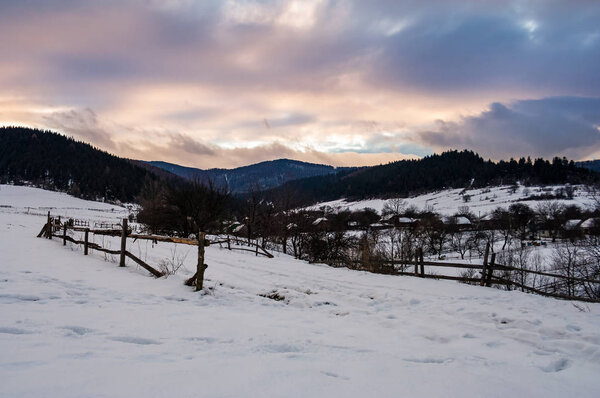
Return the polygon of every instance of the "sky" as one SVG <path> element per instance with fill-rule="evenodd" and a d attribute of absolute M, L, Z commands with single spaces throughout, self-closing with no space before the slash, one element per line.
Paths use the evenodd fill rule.
<path fill-rule="evenodd" d="M 600 1 L 531 1 L 265 0 L 132 0 L 128 1 L 106 0 L 0 0 L 0 124 L 30 126 L 58 131 L 120 156 L 145 160 L 161 160 L 199 168 L 234 167 L 282 157 L 341 166 L 379 164 L 401 159 L 419 157 L 449 149 L 471 149 L 490 159 L 564 156 L 576 160 L 600 158 Z"/>

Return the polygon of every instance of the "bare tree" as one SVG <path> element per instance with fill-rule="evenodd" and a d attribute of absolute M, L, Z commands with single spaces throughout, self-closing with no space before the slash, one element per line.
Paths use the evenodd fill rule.
<path fill-rule="evenodd" d="M 450 243 L 453 250 L 459 253 L 463 260 L 465 255 L 471 248 L 472 242 L 472 233 L 468 231 L 462 231 L 458 229 L 454 229 L 450 235 Z"/>
<path fill-rule="evenodd" d="M 429 214 L 421 219 L 421 226 L 423 234 L 430 252 L 437 255 L 440 257 L 442 255 L 444 246 L 447 240 L 447 230 L 438 216 L 434 214 Z"/>
<path fill-rule="evenodd" d="M 258 182 L 251 185 L 246 195 L 244 203 L 244 212 L 246 224 L 248 244 L 254 237 L 254 230 L 255 230 L 259 213 L 259 208 L 264 199 Z"/>
<path fill-rule="evenodd" d="M 536 208 L 536 214 L 539 219 L 540 227 L 547 230 L 553 242 L 555 242 L 559 232 L 563 223 L 563 217 L 562 217 L 565 207 L 560 202 L 554 201 L 546 201 L 538 204 Z"/>
<path fill-rule="evenodd" d="M 401 215 L 407 206 L 407 202 L 403 199 L 399 198 L 392 198 L 394 199 L 387 200 L 384 205 L 382 211 L 382 216 L 391 216 L 389 215 L 396 216 Z"/>
<path fill-rule="evenodd" d="M 502 235 L 503 239 L 503 245 L 501 250 L 505 250 L 508 246 L 509 248 L 511 243 L 513 232 L 513 223 L 510 214 L 506 209 L 498 208 L 493 211 L 492 216 L 494 224 L 494 228 L 499 231 Z"/>
<path fill-rule="evenodd" d="M 576 286 L 575 282 L 571 279 L 581 273 L 583 254 L 584 254 L 582 248 L 578 245 L 567 240 L 557 245 L 552 256 L 552 264 L 554 269 L 560 274 L 566 277 L 565 287 L 557 286 L 557 290 L 570 296 L 574 296 L 576 292 L 575 290 Z"/>
<path fill-rule="evenodd" d="M 188 183 L 172 186 L 168 191 L 166 200 L 168 205 L 174 210 L 174 215 L 177 220 L 177 225 L 178 229 L 184 236 L 201 231 L 207 231 L 218 230 L 220 227 L 220 222 L 226 212 L 231 196 L 227 188 L 223 186 L 218 186 L 210 179 L 205 179 L 197 178 Z"/>
<path fill-rule="evenodd" d="M 507 280 L 516 282 L 521 285 L 520 290 L 525 292 L 525 288 L 528 284 L 529 273 L 526 272 L 530 269 L 529 264 L 529 257 L 531 253 L 531 248 L 525 248 L 521 247 L 513 250 L 506 250 L 499 252 L 497 261 L 501 264 L 519 269 L 515 271 L 510 270 L 502 272 L 501 278 Z M 507 285 L 504 287 L 508 290 L 512 289 L 512 285 Z"/>
<path fill-rule="evenodd" d="M 277 191 L 273 200 L 275 206 L 276 216 L 272 221 L 276 232 L 281 240 L 281 242 L 283 253 L 287 253 L 288 240 L 293 229 L 293 225 L 292 221 L 293 217 L 293 213 L 292 209 L 296 208 L 301 202 L 300 194 L 297 190 L 286 184 Z"/>
<path fill-rule="evenodd" d="M 141 196 L 142 209 L 138 215 L 139 221 L 148 225 L 153 232 L 175 233 L 185 236 L 201 231 L 218 230 L 220 226 L 219 222 L 225 214 L 228 207 L 231 196 L 229 192 L 225 187 L 217 186 L 210 180 L 195 179 L 189 182 L 179 182 L 167 187 L 151 183 L 146 185 Z"/>

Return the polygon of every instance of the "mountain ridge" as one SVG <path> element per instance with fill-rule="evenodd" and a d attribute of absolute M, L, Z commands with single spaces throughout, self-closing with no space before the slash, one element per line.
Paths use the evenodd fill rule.
<path fill-rule="evenodd" d="M 162 179 L 146 168 L 139 167 L 127 159 L 118 157 L 88 144 L 55 132 L 23 127 L 10 127 L 0 127 L 0 183 L 29 184 L 51 190 L 66 192 L 74 196 L 91 200 L 133 202 L 145 183 Z"/>
<path fill-rule="evenodd" d="M 302 192 L 307 204 L 344 198 L 355 200 L 375 198 L 405 197 L 438 189 L 453 188 L 480 187 L 521 183 L 525 185 L 532 184 L 544 185 L 558 183 L 581 184 L 596 183 L 600 182 L 600 173 L 580 166 L 564 158 L 555 157 L 552 162 L 540 158 L 533 160 L 529 158 L 503 160 L 496 162 L 485 160 L 473 151 L 465 150 L 452 150 L 437 154 L 433 154 L 417 160 L 402 160 L 382 165 L 369 167 L 347 172 L 341 172 L 334 175 L 319 176 L 288 182 L 271 190 L 271 194 L 275 196 L 283 190 Z"/>
<path fill-rule="evenodd" d="M 358 168 L 338 167 L 328 165 L 305 162 L 286 158 L 282 158 L 229 169 L 222 168 L 202 169 L 161 161 L 146 161 L 151 165 L 170 172 L 183 178 L 190 180 L 197 178 L 210 180 L 218 185 L 225 185 L 234 193 L 243 193 L 252 190 L 267 190 L 276 187 L 289 181 L 311 177 L 333 174 L 346 170 L 354 170 Z"/>
<path fill-rule="evenodd" d="M 600 172 L 600 159 L 596 159 L 594 160 L 589 160 L 576 162 L 576 164 L 580 167 L 586 168 L 597 172 Z"/>

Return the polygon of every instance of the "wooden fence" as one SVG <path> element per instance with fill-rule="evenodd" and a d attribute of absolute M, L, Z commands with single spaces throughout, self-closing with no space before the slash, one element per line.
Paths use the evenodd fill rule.
<path fill-rule="evenodd" d="M 269 258 L 273 258 L 273 255 L 260 245 L 257 240 L 242 239 L 234 236 L 226 235 L 225 237 L 221 236 L 217 236 L 215 240 L 210 243 L 221 245 L 219 246 L 223 247 L 222 245 L 226 245 L 225 247 L 229 250 L 235 250 L 248 251 L 256 254 L 254 256 L 262 255 Z"/>
<path fill-rule="evenodd" d="M 600 280 L 572 276 L 509 266 L 496 263 L 496 253 L 490 253 L 489 244 L 485 252 L 483 264 L 479 265 L 475 264 L 432 261 L 424 261 L 423 249 L 418 249 L 413 261 L 387 261 L 379 262 L 379 266 L 383 265 L 385 273 L 414 276 L 425 278 L 442 279 L 476 284 L 489 287 L 496 285 L 516 288 L 540 295 L 562 299 L 590 302 L 600 302 L 598 295 L 569 295 L 552 291 L 565 285 L 576 286 L 592 285 L 600 287 Z M 432 267 L 474 270 L 480 271 L 480 277 L 434 274 L 425 272 L 425 266 Z M 554 279 L 555 281 L 542 286 L 528 286 L 515 280 L 508 275 L 514 274 L 523 275 L 527 274 L 541 276 Z M 358 265 L 368 270 L 369 265 L 359 261 Z M 407 271 L 414 266 L 414 272 Z M 597 287 L 591 290 L 597 291 Z M 400 264 L 400 269 L 396 268 Z"/>
<path fill-rule="evenodd" d="M 496 253 L 490 253 L 489 244 L 485 251 L 483 265 L 434 261 L 424 261 L 423 249 L 418 249 L 413 259 L 406 261 L 374 261 L 364 260 L 352 264 L 351 268 L 396 275 L 405 275 L 470 283 L 489 287 L 496 285 L 516 288 L 540 295 L 562 299 L 590 302 L 600 302 L 596 295 L 588 296 L 568 295 L 551 291 L 565 285 L 574 286 L 591 285 L 600 287 L 600 280 L 558 274 L 509 266 L 496 263 Z M 67 241 L 84 246 L 84 256 L 91 249 L 106 253 L 120 256 L 119 266 L 124 267 L 126 256 L 156 277 L 164 276 L 163 272 L 156 269 L 126 250 L 127 238 L 150 240 L 154 242 L 169 242 L 197 246 L 198 250 L 197 272 L 186 281 L 186 285 L 195 286 L 197 291 L 203 288 L 204 273 L 207 267 L 204 263 L 204 248 L 213 243 L 231 250 L 247 251 L 270 258 L 274 257 L 257 242 L 232 236 L 218 236 L 210 242 L 201 231 L 196 239 L 132 233 L 128 226 L 127 219 L 122 219 L 121 229 L 92 229 L 67 222 L 61 222 L 60 217 L 54 219 L 48 211 L 48 218 L 38 236 L 51 239 L 55 237 L 63 240 L 63 246 Z M 507 276 L 512 273 L 537 275 L 557 280 L 543 286 L 528 286 Z M 111 250 L 89 241 L 89 233 L 100 235 L 121 237 L 121 246 L 119 250 Z M 444 275 L 425 272 L 427 267 L 462 269 L 480 271 L 480 277 L 470 276 Z M 67 229 L 84 233 L 84 240 L 77 240 L 67 235 Z"/>
<path fill-rule="evenodd" d="M 150 240 L 154 242 L 168 242 L 198 246 L 198 257 L 196 273 L 184 283 L 189 286 L 195 286 L 197 290 L 201 290 L 203 286 L 204 273 L 208 266 L 204 262 L 204 247 L 212 243 L 206 238 L 206 233 L 200 232 L 196 239 L 133 233 L 128 226 L 128 221 L 125 217 L 120 225 L 111 223 L 96 223 L 95 225 L 101 228 L 89 229 L 89 222 L 85 220 L 61 221 L 61 217 L 54 217 L 48 212 L 46 222 L 37 237 L 56 238 L 62 239 L 64 245 L 68 242 L 79 245 L 83 245 L 84 255 L 88 255 L 90 248 L 101 252 L 120 256 L 119 267 L 125 267 L 125 257 L 129 258 L 156 277 L 164 276 L 163 272 L 151 266 L 127 250 L 127 238 Z M 247 242 L 227 235 L 226 239 L 216 240 L 212 244 L 226 244 L 229 250 L 242 250 L 254 252 L 258 256 L 259 254 L 270 258 L 274 256 L 255 242 Z M 120 250 L 112 250 L 101 247 L 99 244 L 89 241 L 89 233 L 99 235 L 121 237 Z M 83 232 L 84 236 L 83 240 L 76 240 L 67 234 L 68 230 Z M 247 247 L 241 247 L 234 245 L 242 243 Z M 110 229 L 116 226 L 121 227 L 117 229 Z"/>

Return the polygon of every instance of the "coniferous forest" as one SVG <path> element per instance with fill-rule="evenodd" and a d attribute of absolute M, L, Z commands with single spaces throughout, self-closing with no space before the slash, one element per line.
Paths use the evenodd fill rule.
<path fill-rule="evenodd" d="M 599 181 L 600 174 L 591 170 L 577 166 L 573 161 L 557 157 L 550 161 L 539 158 L 534 160 L 524 158 L 495 162 L 485 159 L 470 150 L 454 151 L 431 155 L 417 160 L 403 160 L 383 165 L 342 172 L 330 175 L 292 181 L 274 190 L 289 189 L 302 192 L 308 201 L 317 201 L 332 200 L 343 197 L 357 200 L 367 198 L 404 197 L 434 190 L 449 188 L 482 187 L 494 185 L 506 185 L 518 182 L 525 185 L 531 185 L 593 183 Z"/>
<path fill-rule="evenodd" d="M 265 192 L 265 196 L 276 195 L 283 190 L 296 192 L 302 204 L 341 198 L 360 199 L 378 197 L 382 198 L 414 195 L 438 189 L 451 188 L 479 187 L 519 183 L 527 185 L 598 183 L 600 174 L 566 159 L 557 157 L 552 160 L 522 158 L 496 162 L 484 159 L 472 151 L 453 151 L 431 155 L 417 160 L 405 160 L 372 167 L 354 168 L 340 168 L 329 174 L 294 180 Z M 104 200 L 133 201 L 148 181 L 175 179 L 184 182 L 167 171 L 151 166 L 147 163 L 120 158 L 92 146 L 57 133 L 21 127 L 2 127 L 0 131 L 0 182 L 18 184 L 27 183 L 50 189 L 64 191 L 82 198 Z M 245 185 L 261 187 L 248 180 Z M 277 167 L 273 167 L 273 174 L 281 173 Z M 263 162 L 275 166 L 278 162 Z M 261 169 L 263 177 L 268 173 Z M 248 194 L 238 193 L 242 198 Z M 219 180 L 213 182 L 219 186 Z"/>
<path fill-rule="evenodd" d="M 128 161 L 98 149 L 90 145 L 53 132 L 20 127 L 2 127 L 0 131 L 0 182 L 18 184 L 29 183 L 43 188 L 67 192 L 75 196 L 87 199 L 114 201 L 133 201 L 141 189 L 146 179 L 154 180 L 158 178 L 151 172 L 135 165 Z"/>

